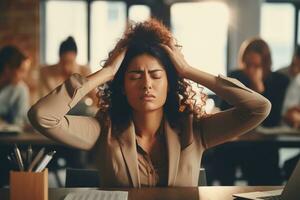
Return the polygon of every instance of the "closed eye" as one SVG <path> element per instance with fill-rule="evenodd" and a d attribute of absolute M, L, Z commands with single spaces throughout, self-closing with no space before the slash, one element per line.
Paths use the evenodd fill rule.
<path fill-rule="evenodd" d="M 151 73 L 151 77 L 155 79 L 160 79 L 162 76 L 162 72 L 160 71 L 156 71 Z"/>
<path fill-rule="evenodd" d="M 130 74 L 129 78 L 132 80 L 134 80 L 142 78 L 142 74 L 138 73 L 134 73 Z"/>

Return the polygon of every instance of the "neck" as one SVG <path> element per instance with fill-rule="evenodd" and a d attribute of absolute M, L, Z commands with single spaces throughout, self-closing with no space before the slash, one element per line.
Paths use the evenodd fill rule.
<path fill-rule="evenodd" d="M 0 88 L 1 88 L 8 84 L 8 81 L 6 76 L 0 76 Z"/>
<path fill-rule="evenodd" d="M 151 138 L 155 137 L 155 135 L 161 124 L 161 123 L 163 116 L 163 109 L 161 108 L 160 110 L 156 110 L 154 111 L 143 113 L 145 112 L 134 112 L 133 115 L 133 122 L 136 130 L 136 134 L 140 137 L 143 138 L 143 137 L 147 138 Z"/>

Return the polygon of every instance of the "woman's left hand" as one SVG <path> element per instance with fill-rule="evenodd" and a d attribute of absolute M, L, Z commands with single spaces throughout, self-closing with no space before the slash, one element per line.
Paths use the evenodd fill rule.
<path fill-rule="evenodd" d="M 181 52 L 181 46 L 177 45 L 176 45 L 172 42 L 170 45 L 160 44 L 163 49 L 165 49 L 169 56 L 176 70 L 181 77 L 185 78 L 185 75 L 187 70 L 190 66 L 189 65 L 184 58 L 183 54 Z"/>

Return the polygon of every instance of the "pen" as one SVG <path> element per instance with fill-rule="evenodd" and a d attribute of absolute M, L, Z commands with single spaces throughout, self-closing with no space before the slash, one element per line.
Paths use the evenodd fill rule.
<path fill-rule="evenodd" d="M 10 155 L 8 155 L 12 161 L 12 164 L 14 165 L 12 165 L 14 170 L 17 170 L 18 168 L 18 166 L 14 153 L 11 152 Z"/>
<path fill-rule="evenodd" d="M 57 152 L 55 151 L 53 151 L 47 154 L 46 155 L 37 167 L 35 171 L 36 172 L 41 172 L 46 166 L 50 161 L 55 153 Z"/>
<path fill-rule="evenodd" d="M 31 164 L 29 165 L 28 170 L 30 173 L 34 167 L 41 159 L 44 153 L 45 149 L 44 146 L 38 153 L 35 157 Z"/>
<path fill-rule="evenodd" d="M 27 169 L 28 169 L 32 161 L 32 152 L 33 154 L 31 145 L 29 145 L 27 151 L 27 158 L 26 156 L 27 160 Z"/>
<path fill-rule="evenodd" d="M 14 150 L 18 166 L 19 166 L 19 170 L 22 171 L 24 171 L 24 166 L 23 161 L 21 156 L 20 151 L 17 146 L 16 143 L 14 149 Z"/>

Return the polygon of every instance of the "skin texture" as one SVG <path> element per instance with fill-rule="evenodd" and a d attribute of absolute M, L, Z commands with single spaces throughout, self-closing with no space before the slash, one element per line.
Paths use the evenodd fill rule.
<path fill-rule="evenodd" d="M 26 78 L 30 68 L 30 61 L 27 59 L 22 62 L 19 68 L 13 69 L 12 69 L 8 67 L 5 68 L 2 78 L 7 80 L 5 82 L 13 84 L 17 84 L 25 78 Z"/>
<path fill-rule="evenodd" d="M 163 116 L 163 107 L 166 101 L 168 88 L 168 82 L 166 73 L 163 66 L 161 64 L 156 58 L 150 55 L 146 54 L 142 54 L 134 58 L 129 64 L 127 70 L 125 74 L 124 85 L 124 92 L 130 105 L 133 110 L 133 119 L 137 132 L 137 138 L 141 146 L 150 154 L 154 151 L 160 147 L 160 145 L 157 141 L 155 135 L 160 124 L 160 122 Z"/>
<path fill-rule="evenodd" d="M 147 54 L 143 54 L 134 58 L 130 63 L 126 72 L 125 76 L 124 87 L 124 91 L 130 105 L 135 112 L 152 112 L 157 111 L 161 112 L 166 101 L 167 95 L 168 82 L 166 74 L 164 68 L 159 61 L 155 58 Z"/>
<path fill-rule="evenodd" d="M 265 88 L 263 82 L 263 77 L 262 60 L 261 56 L 257 53 L 253 52 L 250 52 L 245 55 L 244 63 L 245 67 L 244 71 L 251 81 L 252 85 L 252 89 L 260 93 L 264 92 Z"/>
<path fill-rule="evenodd" d="M 73 73 L 74 69 L 73 69 L 76 64 L 76 52 L 70 51 L 63 53 L 60 57 L 60 62 L 59 60 L 61 67 L 62 65 L 62 69 L 63 73 L 67 76 L 69 76 Z"/>

